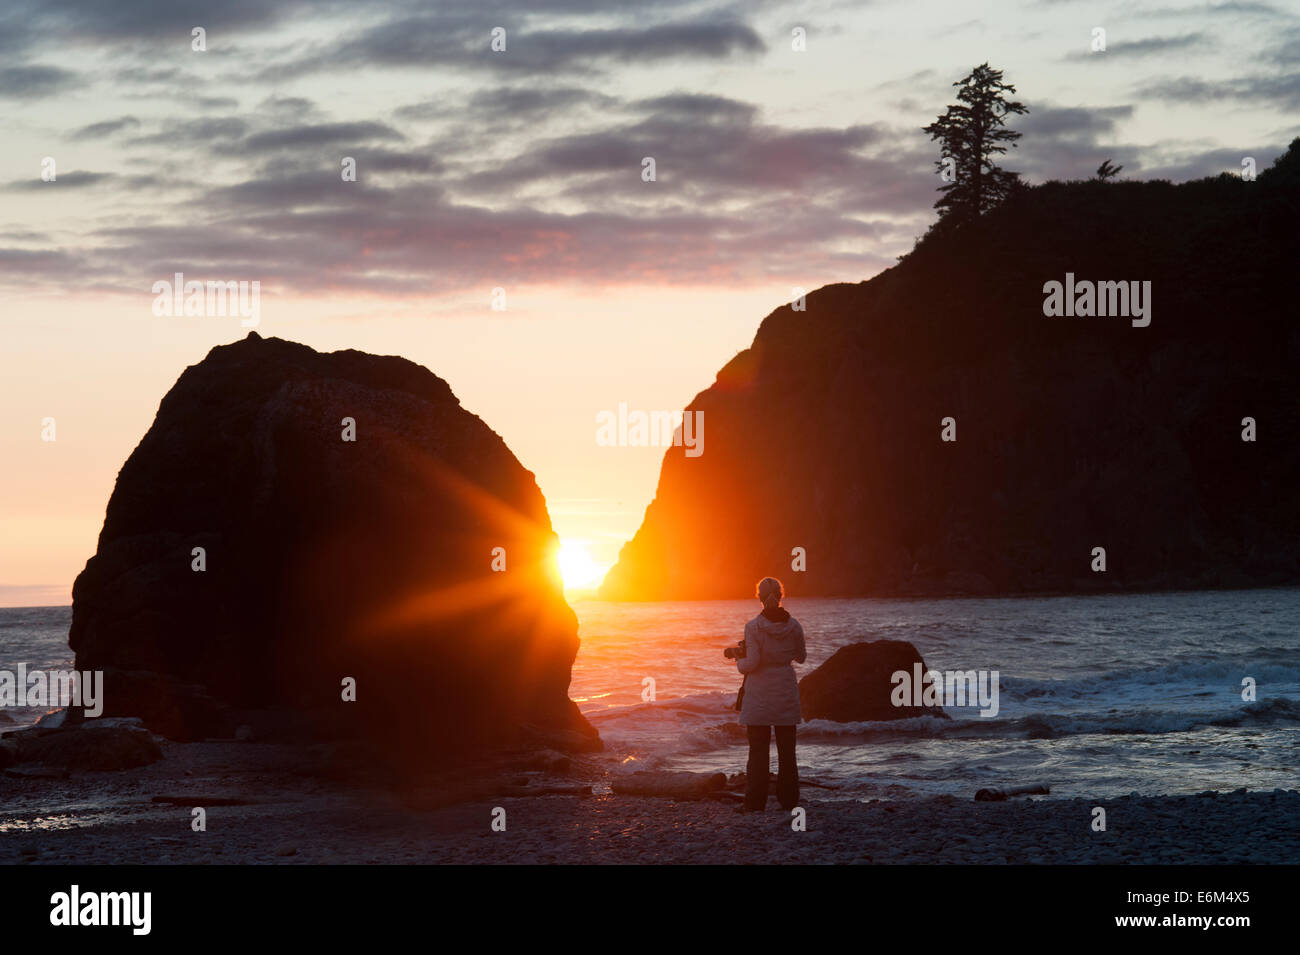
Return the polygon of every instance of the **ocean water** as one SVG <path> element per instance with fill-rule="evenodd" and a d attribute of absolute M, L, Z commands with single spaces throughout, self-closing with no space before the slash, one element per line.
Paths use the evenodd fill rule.
<path fill-rule="evenodd" d="M 1161 794 L 1300 787 L 1300 589 L 1063 597 L 924 600 L 792 599 L 785 604 L 806 629 L 808 661 L 796 671 L 808 673 L 843 644 L 886 638 L 912 641 L 933 670 L 998 670 L 999 714 L 984 719 L 974 707 L 949 709 L 950 721 L 930 717 L 878 723 L 805 722 L 798 729 L 798 757 L 802 777 L 837 787 L 821 794 L 831 798 L 901 798 L 946 793 L 969 799 L 978 788 L 1044 784 L 1057 796 L 1109 797 L 1131 793 Z M 569 693 L 601 733 L 612 772 L 658 769 L 737 772 L 745 767 L 744 733 L 732 705 L 741 678 L 720 650 L 737 641 L 758 603 L 750 600 L 635 604 L 577 601 L 582 642 Z M 70 667 L 66 640 L 70 607 L 0 609 L 0 669 Z M 35 721 L 41 710 L 0 708 L 0 731 Z M 1256 681 L 1256 702 L 1242 701 L 1242 678 Z M 654 679 L 655 701 L 642 702 L 646 677 Z"/>
<path fill-rule="evenodd" d="M 946 793 L 969 799 L 977 789 L 1043 784 L 1057 797 L 1192 793 L 1210 790 L 1297 788 L 1300 784 L 1300 589 L 992 599 L 790 599 L 785 605 L 805 628 L 809 659 L 795 671 L 807 674 L 845 643 L 887 638 L 911 641 L 933 670 L 998 670 L 999 713 L 986 719 L 974 707 L 947 709 L 951 718 L 842 724 L 819 720 L 802 723 L 796 736 L 801 777 L 837 786 L 830 798 L 895 798 Z M 741 677 L 720 650 L 736 642 L 759 604 L 751 600 L 642 604 L 577 602 L 583 642 L 569 692 L 598 730 L 622 772 L 638 769 L 743 770 L 746 757 L 743 730 L 732 707 Z M 1243 677 L 1256 681 L 1256 702 L 1242 702 Z M 655 702 L 641 702 L 645 677 L 654 679 Z"/>
<path fill-rule="evenodd" d="M 19 664 L 26 664 L 29 672 L 72 668 L 74 655 L 67 645 L 67 635 L 71 619 L 71 606 L 44 607 L 0 608 L 0 671 L 8 671 L 16 675 Z M 0 706 L 0 733 L 29 725 L 52 709 L 48 707 L 40 708 Z"/>

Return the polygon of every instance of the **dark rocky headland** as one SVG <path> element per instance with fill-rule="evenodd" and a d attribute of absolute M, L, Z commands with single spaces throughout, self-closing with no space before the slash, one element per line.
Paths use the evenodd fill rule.
<path fill-rule="evenodd" d="M 805 312 L 781 306 L 764 320 L 750 348 L 735 356 L 687 409 L 704 412 L 705 452 L 688 458 L 678 446 L 666 452 L 655 499 L 600 590 L 609 599 L 745 598 L 763 575 L 780 575 L 794 595 L 944 595 L 1264 586 L 1300 582 L 1300 480 L 1299 305 L 1294 282 L 1300 247 L 1300 145 L 1299 141 L 1255 182 L 1228 175 L 1192 182 L 1053 182 L 1026 189 L 969 227 L 925 237 L 901 263 L 864 283 L 827 286 L 808 295 Z M 1139 328 L 1127 317 L 1045 316 L 1045 282 L 1065 282 L 1069 272 L 1079 281 L 1151 282 L 1150 324 Z M 795 547 L 805 548 L 806 571 L 791 568 Z M 943 419 L 953 418 L 956 441 L 942 441 Z M 1256 440 L 1243 441 L 1244 418 L 1255 419 Z M 1092 569 L 1096 547 L 1105 548 L 1105 572 Z"/>

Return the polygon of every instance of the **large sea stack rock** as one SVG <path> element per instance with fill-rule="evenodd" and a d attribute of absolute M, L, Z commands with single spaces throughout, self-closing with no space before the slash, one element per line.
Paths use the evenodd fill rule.
<path fill-rule="evenodd" d="M 1231 175 L 1194 182 L 1049 183 L 1025 190 L 969 226 L 928 237 L 900 263 L 864 283 L 827 286 L 807 296 L 805 312 L 784 305 L 765 318 L 750 348 L 737 355 L 687 408 L 703 413 L 704 453 L 693 457 L 677 446 L 665 454 L 655 499 L 600 590 L 606 599 L 746 598 L 765 574 L 781 576 L 793 595 L 940 595 L 1250 586 L 1300 582 L 1300 441 L 1300 335 L 1294 277 L 1300 254 L 1300 145 L 1299 141 L 1253 183 Z M 1046 283 L 1136 283 L 1150 317 L 1045 315 Z M 795 548 L 803 548 L 807 568 L 791 567 Z"/>
<path fill-rule="evenodd" d="M 941 707 L 911 706 L 894 706 L 890 698 L 898 689 L 892 678 L 895 672 L 915 673 L 914 666 L 919 663 L 922 675 L 928 670 L 919 651 L 908 641 L 878 640 L 851 644 L 840 648 L 818 667 L 798 681 L 802 713 L 805 720 L 822 719 L 840 722 L 881 721 L 927 716 L 949 718 Z"/>
<path fill-rule="evenodd" d="M 180 739 L 229 734 L 242 711 L 277 711 L 305 716 L 312 731 L 356 730 L 408 760 L 473 753 L 479 747 L 550 733 L 560 742 L 600 745 L 566 693 L 578 645 L 577 626 L 550 556 L 555 541 L 542 493 L 499 436 L 460 405 L 445 381 L 407 360 L 348 351 L 321 354 L 305 346 L 252 333 L 242 341 L 213 349 L 202 362 L 187 369 L 162 401 L 156 419 L 119 474 L 94 556 L 74 584 L 70 641 L 79 668 L 106 671 L 105 714 L 139 716 L 155 731 Z M 343 701 L 345 679 L 356 680 L 356 702 Z"/>

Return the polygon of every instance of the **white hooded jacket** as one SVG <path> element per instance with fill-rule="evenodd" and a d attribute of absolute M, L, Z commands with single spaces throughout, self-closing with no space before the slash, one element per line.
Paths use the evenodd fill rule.
<path fill-rule="evenodd" d="M 746 678 L 739 723 L 746 725 L 796 725 L 802 720 L 797 679 L 791 662 L 803 663 L 806 658 L 805 638 L 801 625 L 781 607 L 755 616 L 745 627 L 746 656 L 736 659 L 737 668 Z"/>

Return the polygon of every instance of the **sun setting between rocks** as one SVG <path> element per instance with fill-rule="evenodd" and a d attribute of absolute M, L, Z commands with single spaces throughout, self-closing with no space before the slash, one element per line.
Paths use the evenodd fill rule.
<path fill-rule="evenodd" d="M 587 548 L 585 541 L 572 539 L 562 540 L 556 555 L 556 560 L 566 591 L 584 588 L 593 587 L 599 583 L 608 568 L 600 566 L 594 562 Z"/>
<path fill-rule="evenodd" d="M 1300 0 L 1125 0 L 1121 3 L 936 0 L 479 0 L 473 3 L 154 0 L 5 0 L 0 19 L 0 313 L 0 850 L 6 941 L 33 929 L 92 944 L 138 933 L 170 942 L 313 945 L 470 927 L 471 938 L 506 944 L 568 929 L 580 939 L 695 938 L 704 879 L 738 928 L 797 932 L 858 911 L 872 938 L 944 920 L 978 945 L 1155 926 L 1206 928 L 1227 949 L 1253 940 L 1225 929 L 1288 924 L 1282 865 L 1300 865 L 1300 335 L 1292 276 L 1300 256 Z M 571 916 L 535 886 L 562 866 L 699 867 L 667 901 L 608 891 Z M 806 881 L 793 866 L 856 868 Z M 491 864 L 489 879 L 430 870 Z"/>

